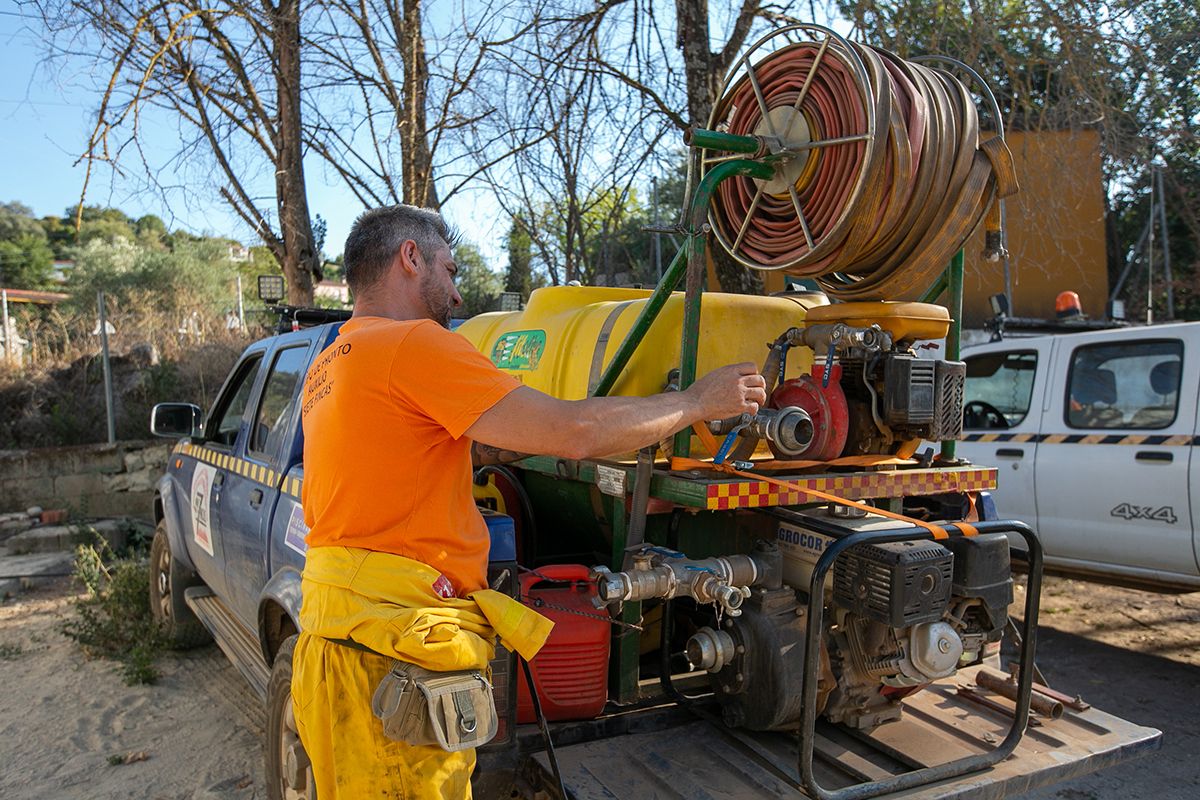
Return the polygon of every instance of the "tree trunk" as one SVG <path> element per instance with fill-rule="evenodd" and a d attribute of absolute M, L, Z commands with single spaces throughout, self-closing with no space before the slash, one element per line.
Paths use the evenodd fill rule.
<path fill-rule="evenodd" d="M 689 124 L 699 127 L 707 127 L 720 85 L 735 53 L 741 49 L 748 31 L 748 22 L 739 22 L 722 53 L 713 53 L 710 49 L 709 13 L 707 0 L 676 0 L 676 8 L 678 31 L 677 45 L 683 58 L 687 92 Z M 717 279 L 723 292 L 758 295 L 763 293 L 763 284 L 758 274 L 736 263 L 714 240 L 711 251 Z M 757 9 L 757 2 L 746 0 L 739 18 L 753 16 Z"/>
<path fill-rule="evenodd" d="M 276 162 L 276 199 L 280 226 L 281 252 L 275 252 L 288 282 L 288 304 L 311 307 L 313 301 L 313 277 L 320 274 L 319 256 L 314 245 L 303 171 L 303 160 L 300 96 L 301 81 L 299 0 L 281 0 L 276 12 L 276 19 L 273 33 L 277 74 L 278 116 L 275 134 Z"/>
<path fill-rule="evenodd" d="M 712 109 L 718 85 L 723 76 L 715 73 L 712 53 L 709 48 L 710 37 L 707 0 L 676 0 L 676 9 L 678 30 L 677 45 L 683 58 L 687 93 L 689 123 L 693 126 L 706 127 Z"/>
<path fill-rule="evenodd" d="M 403 25 L 399 33 L 401 52 L 404 64 L 403 93 L 403 115 L 397 124 L 402 143 L 403 163 L 403 197 L 405 203 L 438 210 L 440 206 L 433 174 L 432 153 L 429 145 L 426 111 L 427 93 L 429 76 L 426 52 L 422 31 L 420 0 L 403 0 Z"/>

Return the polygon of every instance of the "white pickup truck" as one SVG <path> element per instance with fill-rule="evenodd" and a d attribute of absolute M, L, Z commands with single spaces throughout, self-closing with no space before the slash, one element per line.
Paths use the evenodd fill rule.
<path fill-rule="evenodd" d="M 1200 541 L 1192 514 L 1200 511 L 1200 482 L 1191 476 L 1200 466 L 1193 453 L 1198 439 L 1198 389 L 1200 385 L 1200 323 L 1174 324 L 1007 339 L 967 349 L 963 440 L 957 454 L 973 462 L 999 466 L 996 504 L 1005 516 L 1026 520 L 1042 537 L 1048 569 L 1150 588 L 1173 590 L 1200 590 Z"/>

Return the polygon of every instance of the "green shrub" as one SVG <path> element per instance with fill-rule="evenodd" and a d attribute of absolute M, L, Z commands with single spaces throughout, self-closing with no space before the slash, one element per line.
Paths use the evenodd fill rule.
<path fill-rule="evenodd" d="M 129 685 L 154 683 L 159 675 L 155 663 L 166 645 L 166 641 L 151 611 L 149 593 L 150 565 L 144 558 L 113 558 L 112 550 L 102 543 L 81 545 L 76 549 L 75 574 L 86 589 L 86 595 L 74 602 L 76 615 L 63 623 L 63 633 L 80 644 L 87 654 L 119 660 L 125 682 Z"/>

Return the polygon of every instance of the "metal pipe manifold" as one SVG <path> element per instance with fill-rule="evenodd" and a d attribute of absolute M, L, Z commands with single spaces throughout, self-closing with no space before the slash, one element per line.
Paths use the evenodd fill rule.
<path fill-rule="evenodd" d="M 633 569 L 614 573 L 604 566 L 593 567 L 591 576 L 598 586 L 596 605 L 602 606 L 623 602 L 690 597 L 701 603 L 717 605 L 732 616 L 739 616 L 742 603 L 749 594 L 749 587 L 770 581 L 771 565 L 761 564 L 750 555 L 735 555 L 695 560 L 676 552 L 657 548 L 648 548 L 633 556 Z"/>

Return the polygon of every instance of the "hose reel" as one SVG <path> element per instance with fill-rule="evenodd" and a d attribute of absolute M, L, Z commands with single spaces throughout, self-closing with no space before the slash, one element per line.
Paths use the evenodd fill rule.
<path fill-rule="evenodd" d="M 887 51 L 850 42 L 822 25 L 796 24 L 776 30 L 756 42 L 729 72 L 709 122 L 710 130 L 758 140 L 758 151 L 749 154 L 710 149 L 702 151 L 702 169 L 733 158 L 752 158 L 772 165 L 773 178 L 734 177 L 720 183 L 708 215 L 718 242 L 736 261 L 751 268 L 816 279 L 828 294 L 844 300 L 913 299 L 926 290 L 997 200 L 1017 191 L 1011 155 L 999 136 L 980 143 L 979 116 L 968 89 L 948 71 L 905 60 Z"/>

